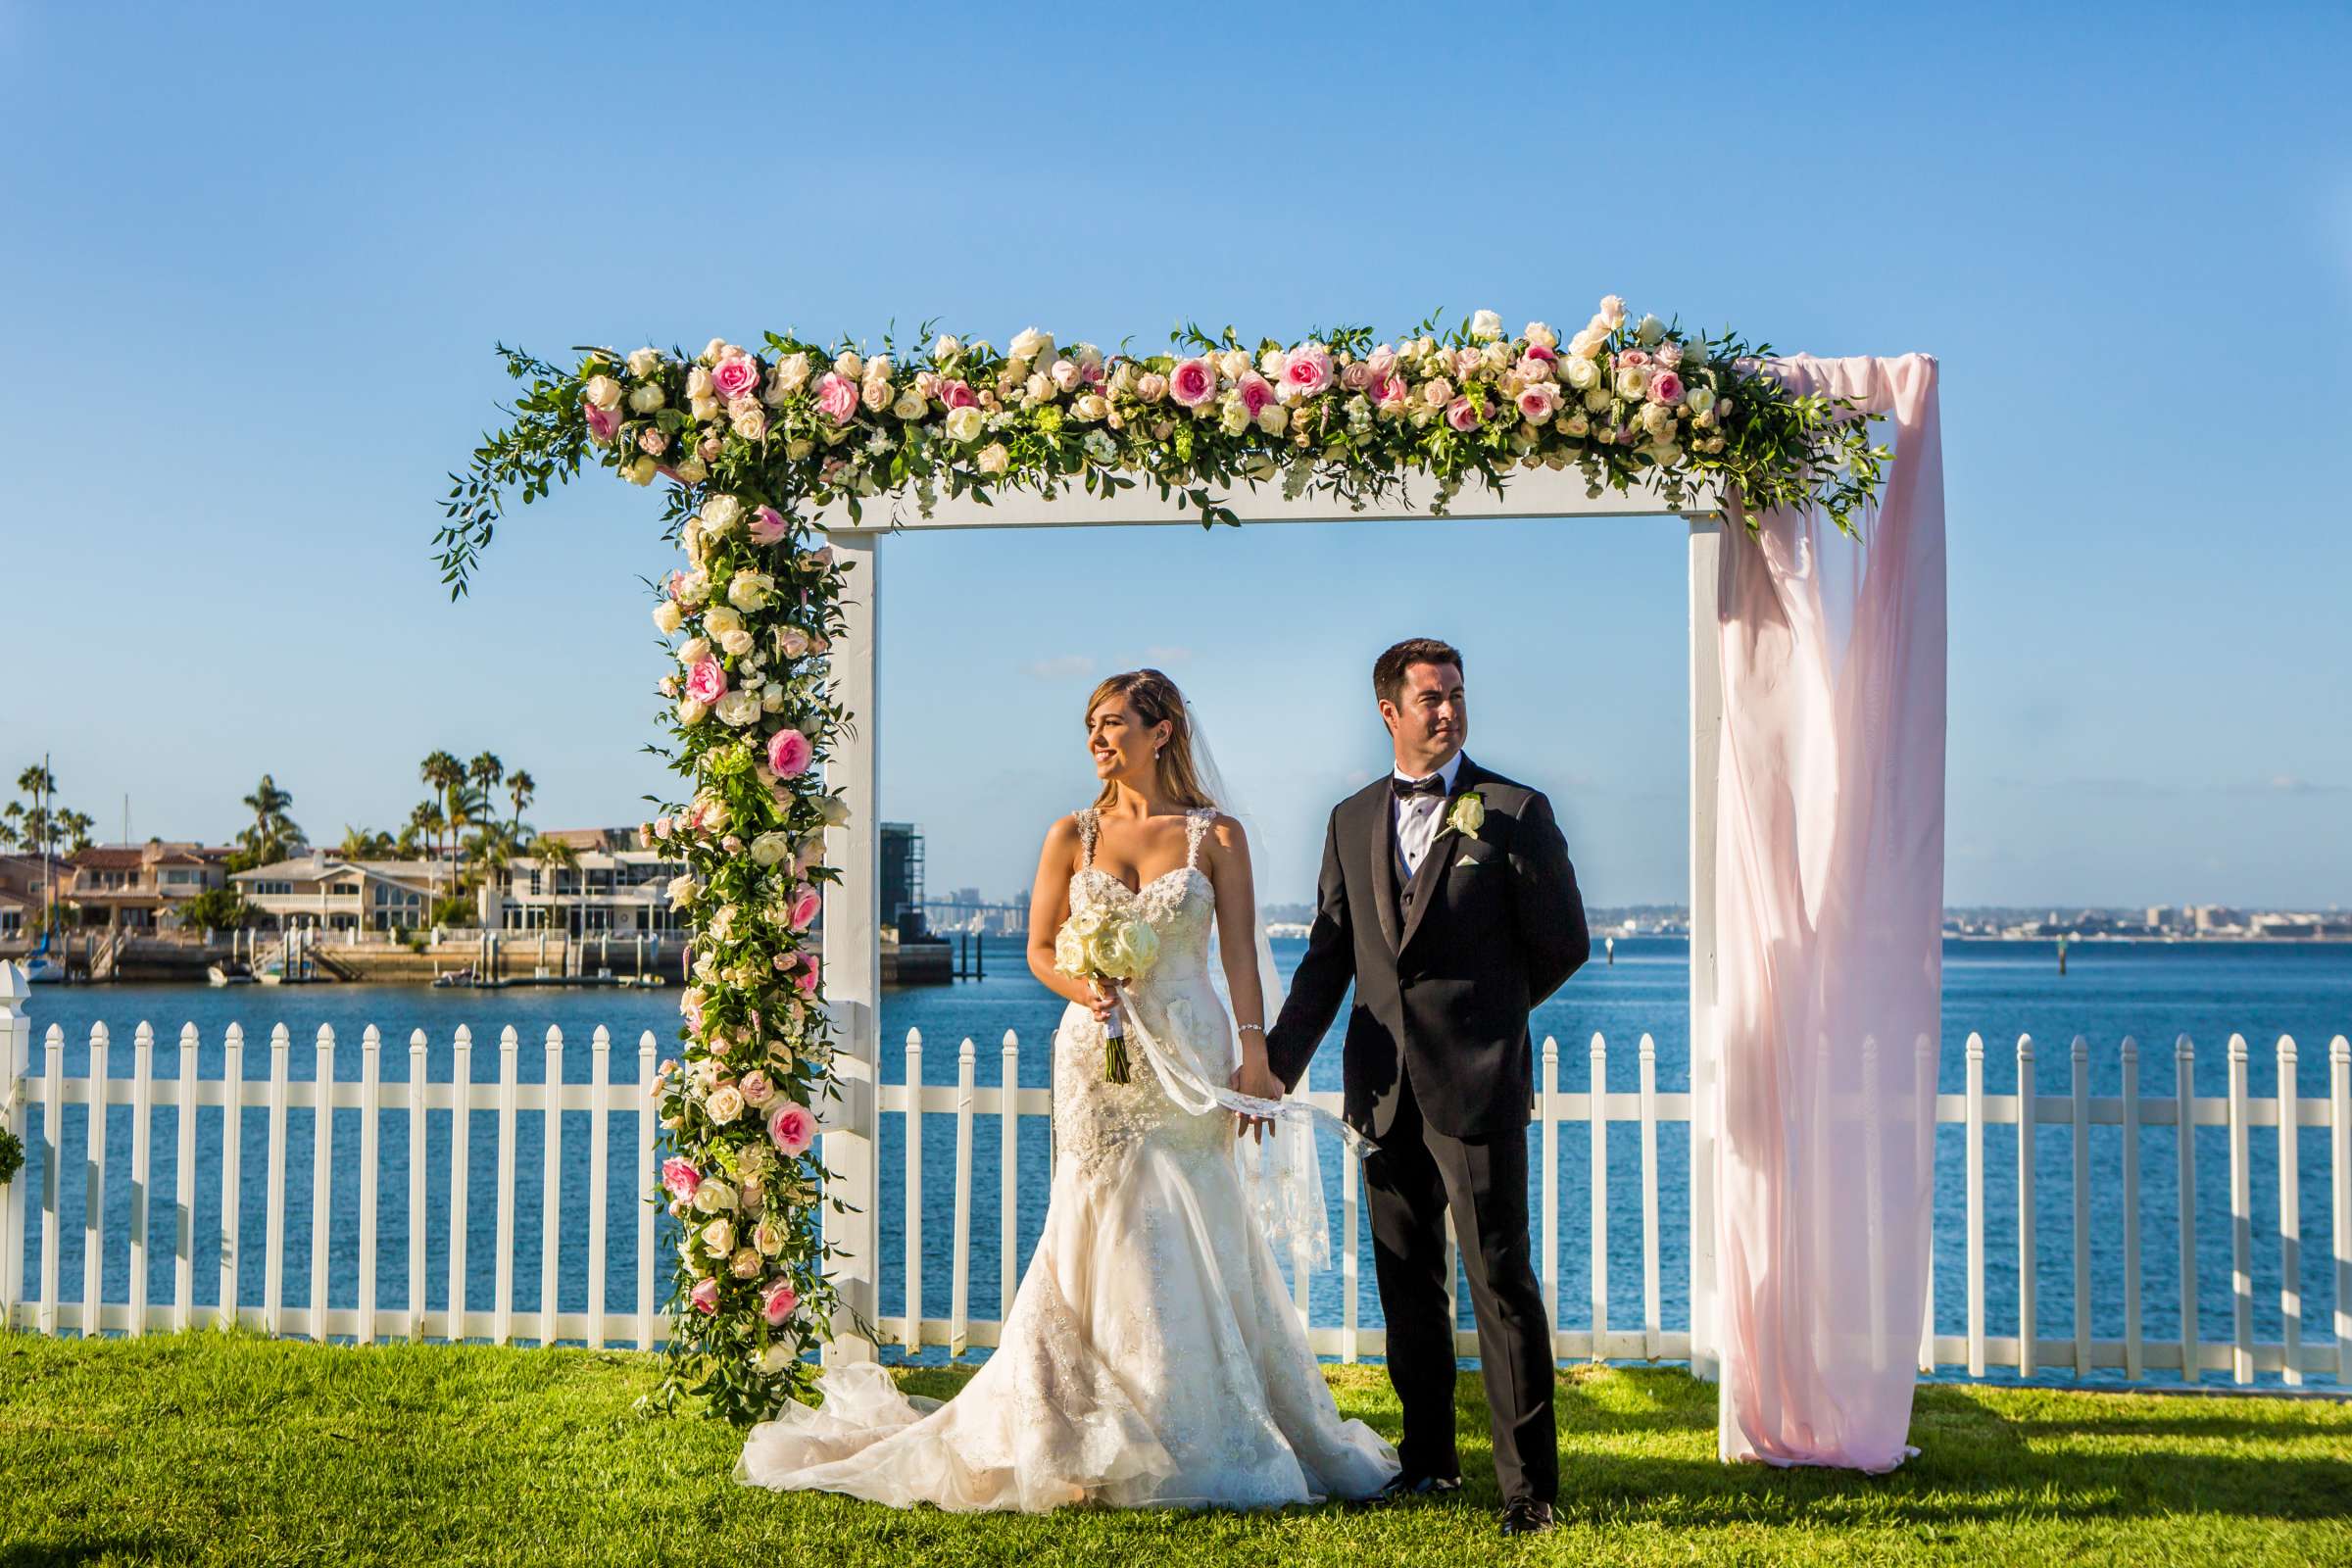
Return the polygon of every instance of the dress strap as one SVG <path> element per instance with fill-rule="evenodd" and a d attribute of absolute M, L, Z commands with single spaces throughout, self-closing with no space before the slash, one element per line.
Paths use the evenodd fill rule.
<path fill-rule="evenodd" d="M 1188 812 L 1187 829 L 1188 848 L 1186 865 L 1188 869 L 1197 867 L 1200 843 L 1214 820 L 1216 813 L 1213 808 L 1195 808 Z"/>
<path fill-rule="evenodd" d="M 1075 813 L 1075 821 L 1081 836 L 1082 846 L 1081 871 L 1091 867 L 1099 832 L 1099 811 L 1091 807 L 1082 809 Z"/>

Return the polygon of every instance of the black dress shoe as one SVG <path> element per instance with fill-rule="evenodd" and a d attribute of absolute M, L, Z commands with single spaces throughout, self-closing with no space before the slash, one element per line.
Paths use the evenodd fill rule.
<path fill-rule="evenodd" d="M 1458 1493 L 1462 1484 L 1459 1476 L 1417 1475 L 1401 1472 L 1383 1485 L 1376 1496 L 1376 1500 L 1388 1502 Z"/>
<path fill-rule="evenodd" d="M 1549 1504 L 1531 1500 L 1518 1500 L 1505 1505 L 1501 1518 L 1501 1530 L 1504 1535 L 1525 1535 L 1548 1531 L 1553 1526 L 1553 1510 Z"/>

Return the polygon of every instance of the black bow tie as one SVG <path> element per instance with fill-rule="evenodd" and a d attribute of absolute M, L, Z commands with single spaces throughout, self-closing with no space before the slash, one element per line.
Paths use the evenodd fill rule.
<path fill-rule="evenodd" d="M 1392 774 L 1391 783 L 1393 798 L 1402 801 L 1420 795 L 1442 798 L 1446 795 L 1446 786 L 1442 774 L 1434 774 L 1418 780 L 1409 781 Z"/>

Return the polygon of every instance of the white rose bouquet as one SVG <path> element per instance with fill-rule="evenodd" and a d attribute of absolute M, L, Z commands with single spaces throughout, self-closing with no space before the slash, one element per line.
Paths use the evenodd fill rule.
<path fill-rule="evenodd" d="M 1154 966 L 1158 956 L 1157 935 L 1142 916 L 1098 906 L 1072 913 L 1056 934 L 1054 949 L 1056 970 L 1077 979 L 1089 981 L 1107 989 L 1116 983 L 1140 980 Z M 1131 1080 L 1122 1021 L 1115 1007 L 1105 1025 L 1104 1081 L 1123 1085 Z"/>

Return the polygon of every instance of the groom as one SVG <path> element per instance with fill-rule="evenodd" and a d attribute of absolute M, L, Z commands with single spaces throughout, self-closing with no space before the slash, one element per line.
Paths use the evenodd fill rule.
<path fill-rule="evenodd" d="M 1461 654 L 1442 641 L 1415 638 L 1393 646 L 1374 663 L 1373 688 L 1394 747 L 1395 772 L 1337 805 L 1331 814 L 1309 944 L 1265 1047 L 1272 1079 L 1238 1087 L 1269 1096 L 1298 1086 L 1351 982 L 1355 990 L 1345 1041 L 1345 1116 L 1379 1147 L 1363 1163 L 1391 1377 L 1402 1407 L 1401 1472 L 1387 1491 L 1392 1497 L 1455 1491 L 1460 1485 L 1453 1408 L 1455 1367 L 1444 1227 L 1450 1209 L 1471 1288 L 1506 1534 L 1548 1529 L 1557 1488 L 1551 1334 L 1530 1250 L 1527 1137 L 1534 1090 L 1528 1015 L 1586 960 L 1590 948 L 1583 904 L 1561 833 L 1544 795 L 1483 769 L 1462 754 L 1468 723 Z"/>

